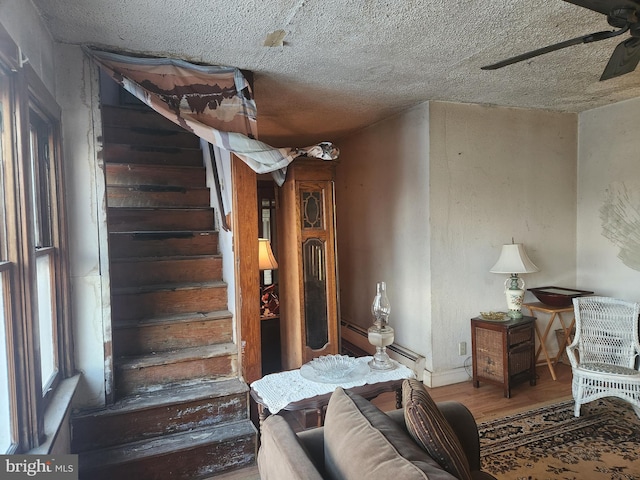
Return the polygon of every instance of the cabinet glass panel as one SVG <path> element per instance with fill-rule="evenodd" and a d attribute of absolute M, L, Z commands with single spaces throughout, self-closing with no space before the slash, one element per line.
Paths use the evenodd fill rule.
<path fill-rule="evenodd" d="M 316 238 L 310 238 L 303 243 L 303 271 L 305 300 L 304 304 L 306 328 L 306 345 L 314 351 L 323 347 L 328 343 L 327 300 L 325 242 Z"/>
<path fill-rule="evenodd" d="M 323 220 L 323 212 L 322 191 L 302 191 L 301 199 L 302 203 L 302 229 L 324 229 Z"/>

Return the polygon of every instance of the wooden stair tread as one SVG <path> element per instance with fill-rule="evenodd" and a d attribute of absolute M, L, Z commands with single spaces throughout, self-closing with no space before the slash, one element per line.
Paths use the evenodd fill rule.
<path fill-rule="evenodd" d="M 171 207 L 164 206 L 160 207 L 108 207 L 108 210 L 114 213 L 122 213 L 138 211 L 142 211 L 157 212 L 165 210 L 169 210 L 173 211 L 178 210 L 184 210 L 185 212 L 200 211 L 211 211 L 215 210 L 210 206 L 204 207 L 206 206 L 182 207 L 184 206 L 176 207 Z"/>
<path fill-rule="evenodd" d="M 192 282 L 170 283 L 125 287 L 112 288 L 112 294 L 117 295 L 122 295 L 144 293 L 166 291 L 189 290 L 195 289 L 210 288 L 225 287 L 227 286 L 226 282 L 219 280 L 203 282 Z"/>
<path fill-rule="evenodd" d="M 193 186 L 186 186 L 167 184 L 169 185 L 159 184 L 107 184 L 107 189 L 124 189 L 130 191 L 149 193 L 164 193 L 168 192 L 173 193 L 182 193 L 190 190 L 201 191 L 209 190 L 209 187 Z M 116 207 L 119 208 L 136 208 L 134 207 Z"/>
<path fill-rule="evenodd" d="M 177 124 L 154 111 L 146 105 L 142 104 L 105 104 L 101 106 L 103 120 L 103 124 L 120 126 L 131 122 L 137 125 L 142 121 L 146 124 L 152 123 L 153 124 L 169 130 L 184 131 L 186 130 Z"/>
<path fill-rule="evenodd" d="M 142 355 L 137 356 L 116 358 L 114 362 L 118 369 L 125 370 L 134 370 L 147 367 L 172 364 L 194 360 L 198 360 L 229 355 L 237 355 L 237 346 L 232 343 L 224 343 L 222 344 L 214 344 L 202 346 L 184 348 L 173 351 Z"/>
<path fill-rule="evenodd" d="M 109 206 L 108 208 L 110 211 L 115 210 L 119 210 L 121 213 L 123 210 L 136 211 L 141 211 L 145 210 L 150 211 L 157 211 L 161 210 L 166 211 L 173 211 L 182 210 L 186 211 L 203 210 L 209 210 L 213 211 L 212 207 L 196 206 L 190 207 L 186 207 L 182 205 L 163 205 L 161 206 L 152 206 L 154 207 L 144 206 L 139 207 L 133 206 Z"/>
<path fill-rule="evenodd" d="M 166 237 L 175 238 L 188 238 L 200 235 L 211 235 L 219 233 L 215 230 L 209 229 L 203 230 L 155 230 L 151 231 L 147 230 L 117 231 L 108 233 L 111 235 L 132 235 L 142 237 L 148 237 L 151 239 Z"/>
<path fill-rule="evenodd" d="M 113 143 L 120 144 L 124 143 L 132 145 L 151 146 L 166 146 L 182 148 L 200 149 L 200 139 L 192 133 L 182 129 L 167 128 L 163 125 L 144 125 L 143 124 L 120 124 L 116 125 L 110 124 L 103 124 L 102 135 L 103 133 L 103 143 L 108 144 Z"/>
<path fill-rule="evenodd" d="M 116 148 L 121 148 L 124 150 L 128 150 L 155 153 L 166 153 L 177 154 L 187 152 L 201 152 L 201 149 L 194 147 L 157 145 L 139 145 L 115 142 L 112 141 L 104 144 Z M 119 162 L 108 162 L 111 163 L 126 163 L 119 160 Z"/>
<path fill-rule="evenodd" d="M 176 255 L 156 256 L 158 255 L 150 256 L 124 257 L 113 258 L 110 263 L 127 263 L 148 262 L 155 261 L 159 262 L 168 261 L 208 259 L 217 259 L 222 258 L 222 254 L 197 254 L 193 255 Z"/>
<path fill-rule="evenodd" d="M 258 433 L 250 420 L 242 420 L 242 421 L 226 423 L 220 426 L 206 427 L 185 432 L 176 433 L 154 438 L 88 452 L 79 456 L 79 468 L 86 472 L 94 468 L 101 468 L 107 466 L 126 463 L 145 458 L 183 451 L 187 451 L 199 446 L 216 443 L 221 443 L 238 438 L 254 436 Z"/>
<path fill-rule="evenodd" d="M 184 239 L 188 239 L 200 236 L 213 236 L 218 234 L 217 230 L 207 229 L 203 230 L 140 230 L 118 231 L 110 231 L 108 236 L 121 237 L 131 236 L 135 240 L 139 241 L 150 240 Z M 112 257 L 112 261 L 115 258 L 130 258 L 128 257 Z"/>
<path fill-rule="evenodd" d="M 133 328 L 147 326 L 166 324 L 184 323 L 196 321 L 202 321 L 227 319 L 232 317 L 232 313 L 227 310 L 221 310 L 210 312 L 202 312 L 184 313 L 151 317 L 140 319 L 118 320 L 112 324 L 114 329 Z"/>
<path fill-rule="evenodd" d="M 75 418 L 93 417 L 93 418 L 144 410 L 203 399 L 214 398 L 246 393 L 249 389 L 248 385 L 237 378 L 220 380 L 201 379 L 196 382 L 184 382 L 177 385 L 172 385 L 152 391 L 121 398 L 114 404 L 98 410 L 87 411 L 74 415 Z"/>
<path fill-rule="evenodd" d="M 107 168 L 111 168 L 118 169 L 116 168 L 137 169 L 146 170 L 150 169 L 159 170 L 174 170 L 180 172 L 192 170 L 205 172 L 205 167 L 202 165 L 188 165 L 154 164 L 149 165 L 123 161 L 113 161 L 109 163 Z M 191 149 L 184 147 L 178 147 L 177 151 L 186 150 L 200 150 L 198 149 Z M 167 149 L 167 147 L 158 146 L 157 148 L 162 149 L 162 148 Z"/>
<path fill-rule="evenodd" d="M 102 155 L 106 165 L 114 163 L 128 163 L 138 165 L 163 165 L 186 166 L 203 166 L 203 161 L 202 150 L 193 148 L 162 146 L 147 146 L 133 145 L 122 143 L 105 143 L 103 146 Z"/>

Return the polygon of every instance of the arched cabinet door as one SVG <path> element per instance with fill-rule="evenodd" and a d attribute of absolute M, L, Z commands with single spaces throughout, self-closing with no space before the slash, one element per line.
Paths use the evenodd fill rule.
<path fill-rule="evenodd" d="M 280 311 L 281 319 L 282 363 L 285 369 L 299 368 L 303 364 L 317 356 L 339 353 L 339 324 L 335 235 L 334 181 L 335 162 L 301 159 L 295 161 L 289 166 L 285 183 L 279 190 L 278 204 L 279 244 Z"/>

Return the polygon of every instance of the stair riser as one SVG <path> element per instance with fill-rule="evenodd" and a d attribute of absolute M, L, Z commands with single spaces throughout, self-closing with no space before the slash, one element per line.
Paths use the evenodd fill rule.
<path fill-rule="evenodd" d="M 121 234 L 111 235 L 110 240 L 110 254 L 111 258 L 125 258 L 151 256 L 199 255 L 214 254 L 218 253 L 218 236 L 217 232 L 209 232 L 205 233 L 196 233 L 192 236 L 184 237 L 168 237 L 156 240 L 153 236 L 148 236 L 132 234 Z"/>
<path fill-rule="evenodd" d="M 93 417 L 87 416 L 76 418 L 73 422 L 73 438 L 72 451 L 78 453 L 124 443 L 131 442 L 208 426 L 222 425 L 228 422 L 240 421 L 247 418 L 247 393 L 201 400 L 175 405 L 171 405 L 120 414 L 106 415 Z"/>
<path fill-rule="evenodd" d="M 108 208 L 108 214 L 109 232 L 151 231 L 172 230 L 184 230 L 189 231 L 196 230 L 214 230 L 214 217 L 212 209 L 194 210 L 177 210 L 163 209 L 165 210 L 141 209 L 123 210 L 116 208 Z"/>
<path fill-rule="evenodd" d="M 126 262 L 120 261 L 111 263 L 111 282 L 113 288 L 135 286 L 189 282 L 208 282 L 222 279 L 222 257 L 207 257 L 203 258 L 147 261 L 136 261 Z"/>
<path fill-rule="evenodd" d="M 126 187 L 108 187 L 107 200 L 109 207 L 208 207 L 210 203 L 210 196 L 208 189 L 190 189 L 185 191 L 175 192 L 158 192 L 136 191 Z"/>
<path fill-rule="evenodd" d="M 180 451 L 172 454 L 153 457 L 124 464 L 116 465 L 98 470 L 85 470 L 81 465 L 79 480 L 111 480 L 116 479 L 155 480 L 191 480 L 207 478 L 226 471 L 240 468 L 251 465 L 255 462 L 256 451 L 256 440 L 254 435 L 237 439 L 231 443 L 220 443 L 202 446 L 186 451 Z M 82 456 L 79 461 L 82 465 Z"/>
<path fill-rule="evenodd" d="M 151 165 L 106 164 L 106 180 L 108 186 L 125 185 L 149 185 L 170 186 L 193 187 L 206 187 L 206 177 L 204 167 L 182 167 Z"/>
<path fill-rule="evenodd" d="M 116 144 L 104 144 L 102 152 L 102 157 L 106 163 L 148 164 L 159 165 L 202 166 L 203 162 L 202 151 L 199 149 L 184 149 L 167 147 L 139 146 Z"/>
<path fill-rule="evenodd" d="M 133 328 L 114 328 L 113 333 L 113 344 L 115 357 L 147 354 L 157 352 L 162 352 L 184 348 L 232 342 L 232 318 L 227 318 L 197 322 L 183 322 L 171 324 L 152 325 Z"/>
<path fill-rule="evenodd" d="M 146 318 L 163 315 L 194 312 L 202 312 L 223 310 L 227 309 L 227 290 L 225 286 L 207 287 L 175 290 L 171 291 L 165 290 L 140 293 L 115 294 L 112 298 L 112 317 L 114 321 L 132 319 Z"/>
<path fill-rule="evenodd" d="M 117 106 L 103 105 L 101 109 L 102 124 L 107 126 L 124 127 L 137 127 L 142 125 L 145 127 L 166 130 L 171 130 L 181 132 L 185 132 L 184 128 L 154 111 L 145 109 L 131 108 L 124 108 Z"/>
<path fill-rule="evenodd" d="M 116 367 L 116 393 L 119 397 L 143 393 L 156 386 L 190 380 L 203 379 L 228 378 L 237 375 L 236 358 L 234 353 L 215 357 L 195 359 L 176 363 L 130 369 L 123 369 Z"/>
<path fill-rule="evenodd" d="M 200 144 L 198 137 L 186 132 L 169 131 L 146 127 L 115 127 L 105 126 L 103 129 L 105 143 L 109 143 L 148 146 L 166 146 L 182 148 L 199 148 Z"/>

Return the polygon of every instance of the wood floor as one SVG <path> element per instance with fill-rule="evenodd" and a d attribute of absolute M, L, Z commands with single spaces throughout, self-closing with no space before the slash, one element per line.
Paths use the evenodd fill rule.
<path fill-rule="evenodd" d="M 481 423 L 488 420 L 535 408 L 535 407 L 558 402 L 562 400 L 571 398 L 571 383 L 572 377 L 570 365 L 560 363 L 555 366 L 557 380 L 553 380 L 546 365 L 538 365 L 536 369 L 537 375 L 537 385 L 532 387 L 526 382 L 512 387 L 511 398 L 503 398 L 503 388 L 481 383 L 479 388 L 474 388 L 471 380 L 457 384 L 429 389 L 429 393 L 436 402 L 454 400 L 463 403 L 472 413 L 477 422 Z M 259 480 L 259 475 L 255 466 L 213 477 L 217 480 Z M 385 393 L 373 401 L 381 410 L 386 411 L 395 408 L 395 393 Z M 287 417 L 290 423 L 296 423 L 295 417 Z M 293 428 L 298 429 L 299 425 L 295 424 Z"/>

